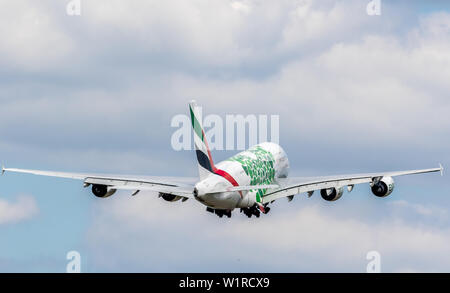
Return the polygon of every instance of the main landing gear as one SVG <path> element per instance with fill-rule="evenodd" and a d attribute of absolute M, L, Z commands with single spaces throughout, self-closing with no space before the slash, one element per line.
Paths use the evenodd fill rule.
<path fill-rule="evenodd" d="M 250 217 L 254 216 L 258 218 L 260 217 L 261 212 L 265 214 L 267 214 L 270 210 L 270 208 L 266 205 L 268 204 L 262 205 L 260 205 L 256 204 L 249 208 L 241 208 L 240 210 L 241 214 L 243 212 L 248 218 L 252 218 Z"/>
<path fill-rule="evenodd" d="M 249 208 L 241 208 L 240 210 L 241 214 L 243 212 L 250 219 L 253 215 L 254 216 L 258 218 L 260 217 L 261 213 L 266 214 L 270 211 L 270 208 L 266 205 L 268 204 L 261 205 L 263 204 L 256 204 Z M 215 209 L 208 207 L 207 206 L 206 210 L 211 213 L 215 214 L 221 218 L 224 216 L 226 216 L 231 219 L 232 212 L 231 210 Z"/>
<path fill-rule="evenodd" d="M 208 207 L 207 206 L 207 211 L 215 214 L 221 218 L 225 215 L 226 216 L 229 218 L 231 218 L 231 210 L 227 210 L 215 209 Z"/>

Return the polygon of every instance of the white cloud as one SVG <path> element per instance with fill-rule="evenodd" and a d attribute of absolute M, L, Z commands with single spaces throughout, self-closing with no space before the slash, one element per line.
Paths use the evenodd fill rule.
<path fill-rule="evenodd" d="M 163 135 L 167 128 L 148 126 L 169 123 L 175 105 L 182 105 L 192 98 L 197 98 L 207 113 L 236 112 L 236 104 L 241 112 L 281 114 L 281 143 L 302 143 L 304 137 L 315 144 L 363 148 L 377 144 L 385 149 L 399 147 L 445 149 L 449 120 L 448 81 L 450 77 L 450 41 L 447 34 L 449 17 L 445 12 L 429 15 L 400 35 L 394 30 L 388 34 L 382 29 L 392 25 L 390 18 L 377 21 L 365 14 L 365 6 L 352 2 L 281 1 L 277 2 L 237 1 L 251 8 L 248 14 L 237 13 L 230 5 L 235 2 L 199 0 L 188 6 L 183 0 L 175 3 L 129 1 L 83 2 L 83 14 L 79 18 L 66 16 L 63 4 L 60 11 L 44 2 L 31 7 L 30 13 L 46 15 L 50 24 L 45 28 L 54 31 L 38 33 L 31 31 L 30 35 L 62 35 L 67 39 L 60 42 L 74 47 L 77 53 L 59 62 L 47 62 L 39 55 L 40 49 L 35 52 L 33 62 L 62 65 L 66 63 L 68 70 L 55 70 L 55 76 L 41 76 L 5 84 L 0 91 L 2 124 L 0 132 L 3 138 L 17 144 L 45 148 L 65 147 L 68 153 L 79 147 L 88 152 L 99 151 L 114 145 L 130 149 L 137 145 L 150 144 L 150 140 L 133 140 L 129 137 L 151 137 L 158 142 L 171 137 Z M 17 59 L 28 58 L 14 42 L 7 41 L 3 49 L 16 54 Z M 32 48 L 33 39 L 19 47 Z M 16 3 L 15 11 L 21 11 L 23 7 Z M 5 63 L 16 59 L 3 57 Z M 190 70 L 193 63 L 198 71 Z M 10 6 L 1 11 L 12 11 Z M 7 33 L 7 39 L 15 35 Z"/>
<path fill-rule="evenodd" d="M 30 196 L 18 196 L 15 202 L 10 202 L 4 199 L 0 199 L 0 224 L 5 224 L 14 223 L 30 219 L 38 213 L 38 208 L 34 197 Z"/>
<path fill-rule="evenodd" d="M 428 205 L 418 204 L 411 203 L 405 200 L 396 200 L 398 201 L 393 201 L 389 203 L 389 204 L 395 208 L 412 210 L 416 213 L 421 216 L 434 217 L 438 219 L 445 220 L 449 219 L 448 218 L 448 210 L 442 207 L 429 204 Z"/>
<path fill-rule="evenodd" d="M 20 1 L 2 1 L 0 4 L 0 36 L 2 40 L 0 47 L 0 63 L 7 69 L 14 70 L 21 69 L 27 71 L 38 71 L 44 68 L 55 68 L 57 63 L 68 61 L 68 57 L 73 53 L 72 49 L 73 45 L 70 37 L 65 34 L 60 26 L 57 19 L 48 6 L 49 2 L 43 1 L 38 3 L 34 1 L 18 0 Z M 63 5 L 60 10 L 63 11 Z"/>
<path fill-rule="evenodd" d="M 398 167 L 398 160 L 416 166 L 430 162 L 432 155 L 448 160 L 450 58 L 449 13 L 432 14 L 413 22 L 401 22 L 386 9 L 381 18 L 367 17 L 362 1 L 223 1 L 197 0 L 192 2 L 176 1 L 82 1 L 82 16 L 66 17 L 64 5 L 54 6 L 51 1 L 12 1 L 0 3 L 0 62 L 3 66 L 0 93 L 0 138 L 0 153 L 8 155 L 8 163 L 45 164 L 68 170 L 136 170 L 157 174 L 163 171 L 195 170 L 194 156 L 177 153 L 170 155 L 161 150 L 170 144 L 168 131 L 171 115 L 186 112 L 186 100 L 197 98 L 207 113 L 266 113 L 281 114 L 281 143 L 292 150 L 289 154 L 295 168 L 317 168 L 321 173 L 364 165 L 370 159 L 370 169 Z M 196 202 L 167 204 L 151 195 L 139 194 L 135 199 L 121 193 L 100 202 L 93 210 L 94 218 L 88 237 L 93 262 L 102 270 L 188 270 L 209 267 L 213 270 L 240 270 L 363 271 L 366 263 L 365 254 L 368 250 L 380 250 L 386 271 L 448 270 L 448 214 L 434 206 L 398 202 L 374 208 L 378 214 L 368 220 L 358 207 L 337 203 L 337 209 L 304 202 L 305 206 L 278 207 L 268 217 L 250 221 L 235 214 L 230 222 L 210 215 Z M 36 213 L 32 199 L 19 199 L 16 204 L 0 200 L 0 223 L 18 221 Z M 433 191 L 445 195 L 446 190 L 436 186 Z"/>
<path fill-rule="evenodd" d="M 250 5 L 246 3 L 244 2 L 246 1 L 231 1 L 230 5 L 231 5 L 232 8 L 240 12 L 245 13 L 249 13 L 251 9 Z"/>
<path fill-rule="evenodd" d="M 409 38 L 409 42 L 403 43 L 402 38 L 394 35 L 381 35 L 371 34 L 363 35 L 360 40 L 348 42 L 339 42 L 319 51 L 316 55 L 297 59 L 283 66 L 280 73 L 262 81 L 243 79 L 234 81 L 199 79 L 186 75 L 175 80 L 175 89 L 180 89 L 178 95 L 203 97 L 207 104 L 207 97 L 215 97 L 214 102 L 208 103 L 216 109 L 230 109 L 237 103 L 243 108 L 256 112 L 279 111 L 283 128 L 291 129 L 305 137 L 317 139 L 323 144 L 332 141 L 362 146 L 377 144 L 381 146 L 385 144 L 399 145 L 406 140 L 413 144 L 428 147 L 443 142 L 432 138 L 437 136 L 444 140 L 449 131 L 450 119 L 447 114 L 450 109 L 450 101 L 447 97 L 450 77 L 450 38 L 440 30 L 429 28 Z M 450 16 L 438 14 L 429 16 L 426 21 L 427 26 L 440 27 Z M 429 30 L 442 32 L 430 35 Z M 205 106 L 205 111 L 215 111 L 209 108 Z"/>
<path fill-rule="evenodd" d="M 63 70 L 67 72 L 79 70 L 79 64 L 88 61 L 94 63 L 110 62 L 124 66 L 128 63 L 135 65 L 151 60 L 153 64 L 162 62 L 163 66 L 182 71 L 221 69 L 220 71 L 234 70 L 234 75 L 241 69 L 251 68 L 254 73 L 262 68 L 277 68 L 288 60 L 300 55 L 306 50 L 312 52 L 324 44 L 329 44 L 336 40 L 352 38 L 364 29 L 372 28 L 363 6 L 356 1 L 340 2 L 326 1 L 319 5 L 311 1 L 242 1 L 198 0 L 189 2 L 181 1 L 141 1 L 131 0 L 126 2 L 114 0 L 82 1 L 82 15 L 78 17 L 67 16 L 64 4 L 56 7 L 52 1 L 34 2 L 23 0 L 4 3 L 1 11 L 4 30 L 0 30 L 0 36 L 5 40 L 0 48 L 4 54 L 3 61 L 17 69 L 23 68 Z"/>
<path fill-rule="evenodd" d="M 95 257 L 93 265 L 106 270 L 121 270 L 122 264 L 135 270 L 152 271 L 206 271 L 226 271 L 232 267 L 237 270 L 273 271 L 341 271 L 364 272 L 367 262 L 365 258 L 368 251 L 376 250 L 381 253 L 383 272 L 404 271 L 450 271 L 449 245 L 450 232 L 448 228 L 439 229 L 427 224 L 408 221 L 408 217 L 399 216 L 386 203 L 378 207 L 375 216 L 353 212 L 351 204 L 345 203 L 331 206 L 304 199 L 300 204 L 285 206 L 274 204 L 272 214 L 256 219 L 249 220 L 236 210 L 231 220 L 221 219 L 204 211 L 199 203 L 166 203 L 151 194 L 133 198 L 117 198 L 95 207 L 93 225 L 88 235 L 90 249 L 94 251 Z M 427 209 L 415 203 L 415 208 L 419 211 Z"/>

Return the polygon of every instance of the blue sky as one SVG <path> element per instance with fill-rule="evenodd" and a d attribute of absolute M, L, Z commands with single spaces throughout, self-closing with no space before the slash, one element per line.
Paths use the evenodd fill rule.
<path fill-rule="evenodd" d="M 280 114 L 280 142 L 290 158 L 291 174 L 303 176 L 434 167 L 440 162 L 450 167 L 449 147 L 450 13 L 445 1 L 382 1 L 382 16 L 366 15 L 366 1 L 163 1 L 81 1 L 81 16 L 68 16 L 65 12 L 66 1 L 43 1 L 1 1 L 0 9 L 0 159 L 6 166 L 55 170 L 156 175 L 197 176 L 195 157 L 191 151 L 172 151 L 170 141 L 173 130 L 169 124 L 174 115 L 187 113 L 187 102 L 194 97 L 203 107 L 205 114 Z M 126 191 L 105 199 L 97 199 L 77 181 L 7 174 L 0 178 L 0 272 L 64 272 L 67 264 L 66 253 L 72 250 L 81 252 L 83 272 L 247 272 L 364 272 L 367 264 L 366 253 L 374 249 L 381 253 L 382 272 L 450 271 L 449 181 L 435 174 L 398 178 L 395 191 L 389 198 L 379 199 L 371 195 L 368 186 L 359 186 L 335 203 L 324 202 L 317 194 L 309 199 L 300 194 L 291 202 L 277 201 L 267 217 L 249 221 L 236 211 L 231 220 L 220 219 L 204 211 L 204 207 L 194 201 L 167 203 L 150 194 L 141 193 L 133 199 Z M 213 153 L 216 161 L 232 156 L 230 151 L 217 151 Z"/>

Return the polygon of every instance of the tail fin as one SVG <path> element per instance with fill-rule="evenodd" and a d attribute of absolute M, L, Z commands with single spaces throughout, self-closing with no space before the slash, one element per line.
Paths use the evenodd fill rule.
<path fill-rule="evenodd" d="M 198 164 L 200 179 L 202 180 L 208 176 L 216 171 L 208 144 L 206 138 L 201 119 L 200 110 L 197 106 L 194 100 L 189 103 L 191 121 L 194 134 L 194 141 L 196 153 Z"/>

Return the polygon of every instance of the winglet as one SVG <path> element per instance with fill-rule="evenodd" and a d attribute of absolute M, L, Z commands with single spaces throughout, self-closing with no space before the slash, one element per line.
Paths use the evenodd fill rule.
<path fill-rule="evenodd" d="M 1 174 L 3 175 L 5 172 L 6 171 L 4 166 L 2 163 L 2 167 Z"/>
<path fill-rule="evenodd" d="M 441 176 L 443 176 L 444 172 L 444 168 L 441 163 L 439 163 Z"/>

